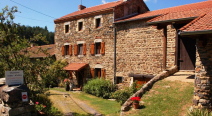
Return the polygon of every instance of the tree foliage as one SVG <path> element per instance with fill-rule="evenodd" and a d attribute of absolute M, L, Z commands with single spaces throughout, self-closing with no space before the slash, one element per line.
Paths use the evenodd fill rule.
<path fill-rule="evenodd" d="M 7 71 L 19 70 L 23 70 L 24 76 L 24 84 L 28 86 L 33 91 L 37 91 L 41 93 L 44 92 L 44 89 L 47 84 L 52 84 L 52 80 L 53 81 L 60 77 L 60 78 L 64 78 L 68 76 L 66 72 L 62 69 L 66 64 L 66 62 L 58 61 L 56 63 L 54 58 L 53 60 L 47 52 L 47 50 L 41 49 L 40 49 L 36 52 L 41 52 L 45 53 L 45 54 L 50 57 L 45 57 L 42 59 L 36 59 L 33 63 L 30 59 L 30 54 L 28 54 L 28 52 L 31 42 L 44 41 L 46 41 L 46 38 L 41 35 L 43 34 L 33 34 L 34 36 L 27 39 L 23 36 L 19 36 L 19 27 L 20 25 L 15 23 L 14 20 L 14 13 L 18 13 L 17 7 L 8 8 L 8 6 L 6 6 L 2 11 L 0 14 L 0 50 L 0 77 L 4 77 L 4 72 Z"/>

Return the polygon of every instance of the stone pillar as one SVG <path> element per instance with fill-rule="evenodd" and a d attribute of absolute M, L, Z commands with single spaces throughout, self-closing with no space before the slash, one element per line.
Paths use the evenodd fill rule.
<path fill-rule="evenodd" d="M 202 37 L 201 39 L 197 39 L 196 50 L 196 61 L 195 78 L 195 84 L 193 102 L 193 108 L 198 109 L 211 109 L 212 97 L 212 38 L 209 39 L 209 38 L 203 40 Z M 205 43 L 207 44 L 204 44 Z"/>

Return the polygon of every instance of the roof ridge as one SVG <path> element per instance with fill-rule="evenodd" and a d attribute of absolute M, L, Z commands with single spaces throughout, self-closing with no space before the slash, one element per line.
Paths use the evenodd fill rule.
<path fill-rule="evenodd" d="M 122 2 L 118 0 L 118 1 L 109 2 L 104 4 L 105 3 L 97 5 L 86 8 L 84 8 L 86 9 L 98 6 L 105 5 L 111 3 L 115 2 L 114 3 L 118 2 Z M 75 12 L 77 12 L 76 10 Z M 83 9 L 83 10 L 84 10 L 84 9 Z"/>
<path fill-rule="evenodd" d="M 181 31 L 185 29 L 193 24 L 199 20 L 200 19 L 202 18 L 207 14 L 205 13 L 203 14 L 189 23 L 183 27 L 179 29 Z"/>

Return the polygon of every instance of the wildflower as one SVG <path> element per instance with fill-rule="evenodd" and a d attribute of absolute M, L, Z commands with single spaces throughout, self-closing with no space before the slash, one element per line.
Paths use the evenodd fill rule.
<path fill-rule="evenodd" d="M 39 103 L 40 102 L 36 102 L 37 106 Z"/>

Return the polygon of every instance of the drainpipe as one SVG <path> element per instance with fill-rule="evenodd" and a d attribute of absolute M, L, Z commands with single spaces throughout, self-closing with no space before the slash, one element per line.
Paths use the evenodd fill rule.
<path fill-rule="evenodd" d="M 115 84 L 116 80 L 116 29 L 114 21 L 115 19 L 115 7 L 113 10 L 113 18 L 114 18 L 113 22 L 114 36 L 114 73 L 113 84 Z"/>
<path fill-rule="evenodd" d="M 116 29 L 114 24 L 114 77 L 113 84 L 115 84 L 116 78 Z"/>

